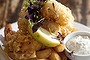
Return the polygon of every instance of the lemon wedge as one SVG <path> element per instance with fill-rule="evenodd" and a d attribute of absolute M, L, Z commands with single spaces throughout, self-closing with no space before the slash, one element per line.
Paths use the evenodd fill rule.
<path fill-rule="evenodd" d="M 32 29 L 32 25 L 30 21 L 28 21 L 28 28 L 29 32 L 35 40 L 41 43 L 46 46 L 50 47 L 54 47 L 60 44 L 60 41 L 56 39 L 52 38 L 54 36 L 52 34 L 43 28 L 41 27 L 35 32 L 33 34 Z"/>

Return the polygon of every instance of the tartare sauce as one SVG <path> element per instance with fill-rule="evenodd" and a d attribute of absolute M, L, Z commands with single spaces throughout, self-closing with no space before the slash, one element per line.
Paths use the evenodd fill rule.
<path fill-rule="evenodd" d="M 66 44 L 67 49 L 75 54 L 84 55 L 90 54 L 90 38 L 87 36 L 82 36 L 78 35 L 74 37 L 69 40 L 68 41 Z"/>

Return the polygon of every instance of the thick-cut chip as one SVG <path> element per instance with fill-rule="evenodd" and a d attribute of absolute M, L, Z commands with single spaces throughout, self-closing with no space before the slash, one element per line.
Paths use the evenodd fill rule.
<path fill-rule="evenodd" d="M 63 44 L 59 44 L 58 46 L 54 47 L 54 50 L 57 52 L 63 52 L 65 47 L 65 45 Z"/>
<path fill-rule="evenodd" d="M 45 50 L 37 51 L 36 54 L 37 58 L 42 59 L 46 59 L 47 58 L 51 55 L 51 51 L 53 50 L 49 49 L 43 49 Z"/>
<path fill-rule="evenodd" d="M 51 60 L 62 60 L 60 56 L 59 57 L 58 53 L 54 52 L 52 52 L 50 57 L 48 58 Z"/>
<path fill-rule="evenodd" d="M 66 55 L 65 56 L 65 51 L 60 53 L 59 52 L 59 57 L 60 55 L 62 60 L 67 60 L 68 59 Z"/>

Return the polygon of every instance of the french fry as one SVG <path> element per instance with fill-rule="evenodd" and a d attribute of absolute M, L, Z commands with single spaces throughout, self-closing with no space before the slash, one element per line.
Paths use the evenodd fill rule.
<path fill-rule="evenodd" d="M 66 56 L 64 51 L 58 54 L 60 55 L 62 60 L 67 60 L 67 56 Z"/>
<path fill-rule="evenodd" d="M 52 50 L 48 48 L 49 49 L 47 49 L 40 51 L 36 52 L 36 54 L 37 58 L 41 59 L 45 59 L 49 57 L 51 54 L 51 52 Z"/>
<path fill-rule="evenodd" d="M 52 52 L 49 58 L 51 60 L 61 60 L 61 57 L 57 54 L 59 53 L 53 52 Z"/>
<path fill-rule="evenodd" d="M 63 52 L 65 47 L 64 44 L 59 44 L 58 46 L 54 47 L 54 50 L 57 52 Z"/>
<path fill-rule="evenodd" d="M 34 53 L 29 57 L 31 58 L 35 58 L 36 56 L 36 51 L 34 51 Z"/>

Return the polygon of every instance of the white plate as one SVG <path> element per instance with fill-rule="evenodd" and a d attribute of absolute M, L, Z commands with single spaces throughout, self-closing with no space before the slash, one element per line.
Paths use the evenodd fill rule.
<path fill-rule="evenodd" d="M 18 29 L 18 27 L 17 22 L 14 23 L 10 26 L 12 26 L 12 30 L 17 31 Z M 3 35 L 4 37 L 4 29 L 3 27 L 0 31 L 0 35 Z"/>
<path fill-rule="evenodd" d="M 90 28 L 87 27 L 81 24 L 76 22 L 74 23 L 74 27 L 80 31 L 87 31 L 90 32 Z M 12 24 L 12 28 L 14 31 L 17 31 L 18 30 L 18 25 L 17 25 L 17 22 L 14 23 Z M 0 35 L 4 36 L 4 28 L 3 28 L 0 30 Z M 5 60 L 3 57 L 5 57 L 5 55 L 2 57 L 3 54 L 0 54 L 0 60 Z M 2 45 L 2 43 L 0 42 L 0 45 Z M 0 39 L 1 39 L 1 36 Z M 0 52 L 1 53 L 1 51 Z M 6 60 L 7 60 L 7 59 Z"/>

